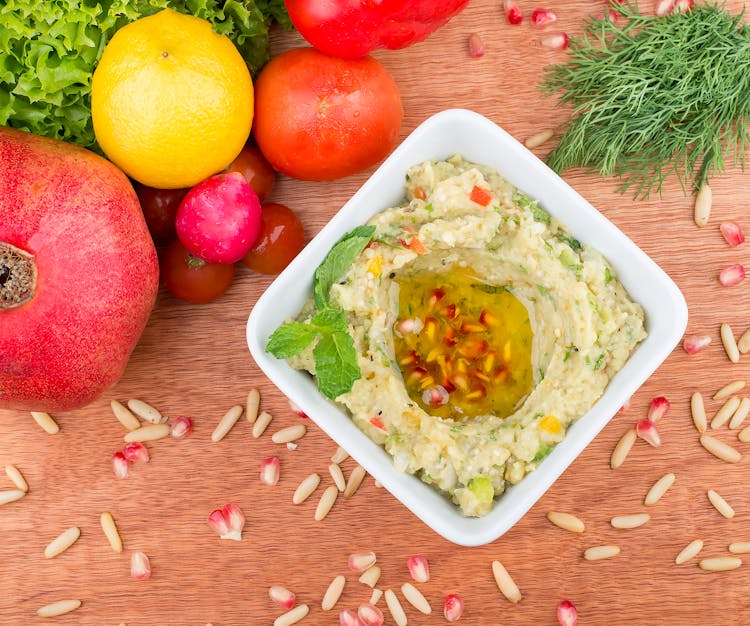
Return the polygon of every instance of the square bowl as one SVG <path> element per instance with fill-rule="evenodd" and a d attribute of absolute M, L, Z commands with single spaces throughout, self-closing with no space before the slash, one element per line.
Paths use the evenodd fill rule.
<path fill-rule="evenodd" d="M 497 539 L 526 513 L 670 353 L 685 331 L 687 320 L 687 305 L 677 286 L 642 250 L 532 153 L 489 119 L 469 110 L 448 109 L 429 118 L 414 130 L 258 299 L 247 323 L 247 343 L 258 365 L 277 387 L 400 501 L 431 528 L 450 541 L 467 547 L 485 544 Z M 403 200 L 406 169 L 427 160 L 443 160 L 457 152 L 468 160 L 492 167 L 517 188 L 539 202 L 541 206 L 566 226 L 576 238 L 604 253 L 631 297 L 644 308 L 648 335 L 609 384 L 600 399 L 568 429 L 568 433 L 536 470 L 496 499 L 492 512 L 481 518 L 466 518 L 450 500 L 415 476 L 397 472 L 388 453 L 359 430 L 344 409 L 322 396 L 310 374 L 296 370 L 264 351 L 269 335 L 287 319 L 295 317 L 312 293 L 313 272 L 341 236 L 379 212 L 398 205 Z"/>

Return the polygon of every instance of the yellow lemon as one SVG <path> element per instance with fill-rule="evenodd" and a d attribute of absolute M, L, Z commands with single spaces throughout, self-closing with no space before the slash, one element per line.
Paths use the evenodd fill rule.
<path fill-rule="evenodd" d="M 92 120 L 97 141 L 107 157 L 132 178 L 146 185 L 163 189 L 188 187 L 227 167 L 241 151 L 250 133 L 253 115 L 253 88 L 251 76 L 240 53 L 227 37 L 215 33 L 207 20 L 165 9 L 158 13 L 135 21 L 118 30 L 106 46 L 92 79 Z"/>

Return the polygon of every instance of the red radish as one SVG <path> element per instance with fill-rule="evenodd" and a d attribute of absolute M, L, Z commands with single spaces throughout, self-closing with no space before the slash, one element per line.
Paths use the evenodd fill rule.
<path fill-rule="evenodd" d="M 416 582 L 423 583 L 428 582 L 430 578 L 429 565 L 427 559 L 421 556 L 412 556 L 407 561 L 407 567 L 412 578 Z"/>
<path fill-rule="evenodd" d="M 142 552 L 138 551 L 131 554 L 131 577 L 138 580 L 145 580 L 151 577 L 151 570 L 150 561 L 147 555 Z"/>
<path fill-rule="evenodd" d="M 283 586 L 275 585 L 269 588 L 269 597 L 276 603 L 283 608 L 290 609 L 295 605 L 295 594 Z"/>
<path fill-rule="evenodd" d="M 384 616 L 381 610 L 377 607 L 370 603 L 366 603 L 359 606 L 357 614 L 364 626 L 381 626 L 384 622 Z"/>
<path fill-rule="evenodd" d="M 450 594 L 446 596 L 444 604 L 444 616 L 447 622 L 457 622 L 463 614 L 464 610 L 464 602 L 457 594 Z"/>
<path fill-rule="evenodd" d="M 356 613 L 352 610 L 347 609 L 340 612 L 339 617 L 339 622 L 340 626 L 365 626 Z"/>
<path fill-rule="evenodd" d="M 568 600 L 563 600 L 558 604 L 557 611 L 557 618 L 560 626 L 576 626 L 578 617 L 576 607 Z"/>
<path fill-rule="evenodd" d="M 729 245 L 731 247 L 736 247 L 745 241 L 745 236 L 740 226 L 735 222 L 725 222 L 720 225 L 720 231 L 725 240 Z"/>
<path fill-rule="evenodd" d="M 707 335 L 693 335 L 685 337 L 683 347 L 686 352 L 691 355 L 699 352 L 711 344 L 712 338 Z"/>
<path fill-rule="evenodd" d="M 235 172 L 227 172 L 210 177 L 192 188 L 183 199 L 178 209 L 176 220 L 176 227 L 178 238 L 189 252 L 206 262 L 228 264 L 234 263 L 242 259 L 252 247 L 259 235 L 261 226 L 261 206 L 257 195 L 242 174 Z"/>
<path fill-rule="evenodd" d="M 221 539 L 225 539 L 238 541 L 242 541 L 242 533 L 246 520 L 244 515 L 238 506 L 233 503 L 229 503 L 222 508 L 212 511 L 208 518 L 209 525 L 215 532 L 219 533 Z"/>
<path fill-rule="evenodd" d="M 141 462 L 148 462 L 150 458 L 147 448 L 141 442 L 133 442 L 131 443 L 127 443 L 123 448 L 122 453 L 129 463 Z"/>
<path fill-rule="evenodd" d="M 127 478 L 129 474 L 129 468 L 130 462 L 126 458 L 122 452 L 118 452 L 113 455 L 112 462 L 113 470 L 116 476 L 121 479 Z"/>
<path fill-rule="evenodd" d="M 513 25 L 517 25 L 522 23 L 523 19 L 523 14 L 518 4 L 510 0 L 505 0 L 503 4 L 506 17 L 509 24 Z"/>
<path fill-rule="evenodd" d="M 637 422 L 636 431 L 636 435 L 654 447 L 659 447 L 661 444 L 660 436 L 656 427 L 652 421 L 648 419 L 642 419 Z"/>
<path fill-rule="evenodd" d="M 734 264 L 728 266 L 721 271 L 719 276 L 719 280 L 722 285 L 726 287 L 731 286 L 736 286 L 745 280 L 745 268 L 740 264 Z"/>
<path fill-rule="evenodd" d="M 557 15 L 552 11 L 545 8 L 538 8 L 533 10 L 531 17 L 532 26 L 539 28 L 543 28 L 557 21 Z"/>
<path fill-rule="evenodd" d="M 666 397 L 660 396 L 652 399 L 648 412 L 647 418 L 654 423 L 662 418 L 670 408 L 670 403 Z"/>
<path fill-rule="evenodd" d="M 171 432 L 171 436 L 174 438 L 184 438 L 190 434 L 193 426 L 192 421 L 189 417 L 183 416 L 178 416 L 173 420 Z"/>
<path fill-rule="evenodd" d="M 80 147 L 6 127 L 0 127 L 0 409 L 51 412 L 76 409 L 92 402 L 119 379 L 153 308 L 158 286 L 158 258 L 135 193 L 126 176 L 110 162 Z"/>
<path fill-rule="evenodd" d="M 484 56 L 485 52 L 485 46 L 480 36 L 476 33 L 472 33 L 469 38 L 469 52 L 470 56 L 474 58 L 478 58 Z"/>
<path fill-rule="evenodd" d="M 271 486 L 276 485 L 278 482 L 280 474 L 280 461 L 278 457 L 270 457 L 261 461 L 260 480 L 263 484 Z"/>
<path fill-rule="evenodd" d="M 568 46 L 568 35 L 563 32 L 557 32 L 555 33 L 549 33 L 541 36 L 539 40 L 541 45 L 546 48 L 554 50 L 565 50 Z"/>

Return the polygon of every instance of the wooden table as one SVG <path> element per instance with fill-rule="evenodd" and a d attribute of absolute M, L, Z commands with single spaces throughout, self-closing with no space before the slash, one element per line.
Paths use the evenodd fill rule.
<path fill-rule="evenodd" d="M 56 415 L 62 432 L 49 437 L 24 413 L 1 411 L 0 464 L 16 463 L 32 485 L 29 496 L 0 510 L 0 625 L 48 623 L 35 615 L 37 607 L 62 598 L 81 598 L 84 607 L 56 622 L 89 626 L 182 626 L 268 624 L 282 611 L 268 600 L 268 586 L 283 583 L 313 608 L 303 624 L 336 625 L 338 614 L 321 612 L 322 593 L 336 574 L 346 574 L 348 583 L 337 609 L 354 608 L 370 594 L 346 568 L 349 553 L 373 549 L 384 572 L 379 587 L 398 587 L 409 578 L 404 562 L 412 554 L 427 556 L 433 578 L 421 587 L 436 610 L 428 618 L 407 607 L 410 624 L 441 624 L 443 595 L 458 592 L 467 604 L 461 623 L 474 626 L 556 624 L 556 604 L 565 597 L 577 604 L 581 625 L 750 625 L 750 565 L 726 573 L 705 573 L 693 562 L 677 567 L 673 558 L 692 538 L 706 541 L 702 556 L 726 554 L 729 542 L 750 539 L 750 493 L 746 485 L 747 459 L 731 467 L 701 449 L 689 413 L 689 396 L 696 388 L 709 395 L 729 380 L 749 377 L 747 357 L 733 366 L 724 355 L 718 335 L 720 322 L 729 322 L 739 334 L 750 324 L 748 287 L 722 288 L 716 280 L 721 267 L 747 260 L 747 244 L 733 251 L 720 238 L 718 223 L 735 219 L 749 231 L 750 186 L 741 171 L 733 170 L 714 181 L 714 209 L 710 226 L 699 231 L 692 222 L 692 201 L 670 180 L 662 197 L 639 203 L 617 194 L 615 181 L 569 171 L 564 177 L 672 275 L 685 294 L 690 309 L 689 333 L 711 334 L 714 343 L 699 355 L 689 356 L 679 347 L 559 480 L 513 529 L 489 546 L 460 548 L 438 537 L 369 477 L 352 500 L 338 503 L 323 523 L 312 520 L 319 492 L 302 506 L 292 506 L 291 493 L 303 477 L 316 470 L 325 479 L 334 444 L 313 424 L 295 452 L 273 444 L 268 435 L 254 441 L 244 420 L 221 443 L 210 443 L 210 433 L 227 407 L 243 402 L 250 387 L 260 388 L 263 408 L 275 415 L 270 431 L 299 422 L 275 387 L 263 376 L 247 352 L 244 335 L 247 314 L 270 280 L 241 268 L 229 293 L 212 305 L 194 306 L 177 301 L 162 291 L 149 324 L 119 385 L 86 409 Z M 376 54 L 400 84 L 405 110 L 402 137 L 429 115 L 448 107 L 467 107 L 486 115 L 520 140 L 566 119 L 567 112 L 539 94 L 536 86 L 544 65 L 565 60 L 566 54 L 540 48 L 530 24 L 508 27 L 497 0 L 474 0 L 465 12 L 425 42 L 403 51 Z M 167 440 L 150 445 L 152 460 L 121 481 L 114 477 L 109 459 L 122 444 L 123 430 L 108 411 L 110 399 L 144 398 L 170 416 L 192 415 L 196 428 L 188 440 Z M 272 199 L 296 208 L 311 239 L 373 170 L 332 183 L 307 183 L 281 178 Z M 645 413 L 651 397 L 664 394 L 673 406 L 659 426 L 664 444 L 657 450 L 639 441 L 622 467 L 612 472 L 608 461 L 616 440 Z M 628 531 L 611 528 L 612 516 L 643 511 L 643 496 L 656 479 L 671 470 L 678 479 L 644 527 Z M 233 500 L 249 517 L 242 543 L 220 541 L 205 523 L 209 511 Z M 577 33 L 589 11 L 601 12 L 605 3 L 554 1 L 560 29 Z M 489 569 L 492 559 L 501 559 L 520 586 L 524 599 L 514 607 L 499 593 Z M 71 551 L 46 561 L 42 549 L 56 534 L 73 525 L 81 527 L 82 536 Z M 566 533 L 546 522 L 545 513 L 552 509 L 575 512 L 587 523 L 584 535 Z M 99 514 L 111 510 L 125 542 L 125 554 L 114 554 L 99 529 Z M 151 557 L 153 576 L 148 582 L 129 578 L 129 552 L 141 549 Z M 258 481 L 260 459 L 280 455 L 283 474 L 277 487 L 266 487 Z M 587 546 L 618 543 L 622 555 L 603 562 L 585 562 L 581 555 Z M 706 490 L 713 487 L 736 508 L 735 519 L 724 520 L 707 501 Z M 466 41 L 472 32 L 480 33 L 488 50 L 482 59 L 469 58 Z M 297 34 L 277 33 L 273 52 L 302 44 Z M 750 452 L 728 432 L 718 436 Z M 709 414 L 719 405 L 708 399 Z"/>

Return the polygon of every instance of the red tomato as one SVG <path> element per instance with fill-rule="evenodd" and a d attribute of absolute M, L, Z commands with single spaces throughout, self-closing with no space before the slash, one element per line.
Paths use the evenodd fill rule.
<path fill-rule="evenodd" d="M 230 286 L 235 272 L 235 266 L 230 264 L 219 264 L 207 263 L 191 255 L 179 240 L 175 240 L 163 252 L 160 265 L 162 279 L 169 292 L 177 298 L 194 303 L 207 303 L 217 298 L 226 292 Z"/>
<path fill-rule="evenodd" d="M 135 183 L 134 188 L 138 197 L 145 219 L 153 239 L 158 243 L 166 243 L 175 238 L 175 219 L 178 206 L 189 189 L 158 189 Z"/>
<path fill-rule="evenodd" d="M 275 184 L 276 173 L 270 164 L 260 151 L 255 145 L 248 143 L 230 165 L 227 171 L 236 171 L 240 173 L 244 176 L 258 196 L 261 201 L 270 194 Z"/>
<path fill-rule="evenodd" d="M 248 254 L 243 259 L 243 263 L 252 270 L 265 274 L 276 274 L 282 271 L 296 256 L 304 246 L 304 234 L 301 222 L 292 210 L 282 204 L 269 203 L 262 205 L 260 234 L 255 244 Z"/>
<path fill-rule="evenodd" d="M 301 48 L 285 52 L 271 60 L 262 71 L 255 84 L 255 112 L 253 131 L 258 146 L 275 169 L 292 177 L 305 180 L 334 180 L 363 170 L 382 160 L 392 149 L 398 140 L 403 113 L 398 87 L 389 73 L 377 60 L 368 56 L 358 59 L 344 59 L 329 57 L 311 48 Z"/>

